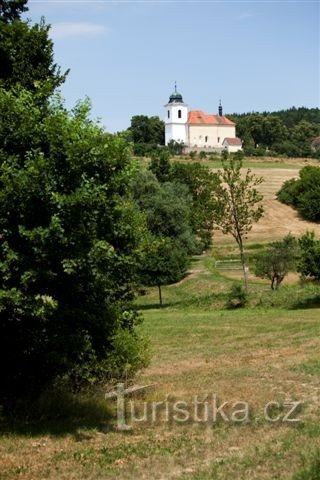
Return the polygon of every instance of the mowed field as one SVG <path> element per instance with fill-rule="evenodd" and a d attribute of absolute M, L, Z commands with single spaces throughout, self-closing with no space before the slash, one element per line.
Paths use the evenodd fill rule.
<path fill-rule="evenodd" d="M 112 387 L 106 386 L 92 396 L 82 395 L 52 397 L 43 405 L 41 420 L 33 421 L 31 413 L 21 420 L 0 418 L 0 480 L 101 480 L 110 479 L 137 480 L 320 480 L 320 286 L 315 284 L 300 285 L 297 281 L 287 283 L 277 292 L 271 292 L 268 282 L 250 275 L 249 305 L 243 309 L 228 311 L 226 304 L 231 285 L 240 274 L 215 270 L 215 259 L 236 254 L 236 249 L 216 233 L 213 251 L 194 259 L 190 273 L 183 281 L 163 288 L 164 307 L 159 308 L 157 290 L 152 288 L 137 301 L 144 320 L 139 328 L 140 332 L 150 337 L 152 353 L 151 364 L 134 379 L 137 386 L 150 385 L 146 390 L 126 396 L 125 420 L 132 428 L 126 432 L 118 430 L 116 400 L 104 400 L 104 393 Z M 298 175 L 298 166 L 274 167 L 271 163 L 267 168 L 253 167 L 254 172 L 267 178 L 262 188 L 265 197 L 265 217 L 250 235 L 248 247 L 250 253 L 250 243 L 267 242 L 291 232 L 298 235 L 307 228 L 318 231 L 317 226 L 299 219 L 293 210 L 278 203 L 273 197 L 283 181 Z M 300 404 L 289 418 L 296 421 L 287 421 L 285 417 L 295 401 Z M 245 421 L 243 414 L 234 415 L 235 411 L 244 408 L 248 404 L 249 414 Z M 195 411 L 197 401 L 203 404 Z M 133 407 L 136 420 L 130 415 Z M 221 405 L 223 414 L 216 411 Z"/>
<path fill-rule="evenodd" d="M 289 233 L 298 236 L 302 235 L 306 230 L 315 231 L 316 235 L 320 237 L 320 224 L 316 224 L 302 219 L 294 209 L 280 202 L 276 198 L 276 194 L 280 189 L 284 182 L 293 178 L 298 178 L 300 165 L 298 165 L 294 168 L 284 168 L 276 167 L 262 168 L 256 166 L 252 167 L 252 172 L 265 180 L 258 188 L 264 197 L 263 203 L 264 211 L 264 216 L 253 228 L 248 237 L 248 242 L 262 242 L 276 240 L 282 238 Z M 215 233 L 215 240 L 219 243 L 224 242 L 232 243 L 234 239 L 226 237 L 219 232 Z"/>

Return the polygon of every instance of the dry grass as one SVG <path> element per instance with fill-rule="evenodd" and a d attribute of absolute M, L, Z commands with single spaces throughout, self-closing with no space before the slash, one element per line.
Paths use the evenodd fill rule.
<path fill-rule="evenodd" d="M 260 242 L 271 241 L 282 238 L 289 233 L 298 236 L 302 235 L 307 230 L 314 231 L 320 238 L 320 225 L 302 219 L 296 211 L 289 206 L 283 204 L 276 199 L 276 194 L 280 189 L 284 182 L 292 178 L 298 178 L 300 170 L 291 168 L 279 169 L 281 168 L 252 168 L 253 173 L 264 178 L 264 183 L 257 187 L 264 197 L 263 203 L 264 211 L 264 216 L 253 228 L 248 237 L 248 242 Z M 224 243 L 233 243 L 233 238 L 224 236 L 220 231 L 215 232 L 215 241 L 217 244 Z"/>

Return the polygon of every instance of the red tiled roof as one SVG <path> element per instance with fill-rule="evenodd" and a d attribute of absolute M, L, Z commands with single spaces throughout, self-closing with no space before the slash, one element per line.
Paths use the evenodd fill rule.
<path fill-rule="evenodd" d="M 198 125 L 202 124 L 211 125 L 230 125 L 232 126 L 236 124 L 224 116 L 214 115 L 210 115 L 206 114 L 200 110 L 193 110 L 195 111 L 190 111 L 188 117 L 188 122 L 189 124 Z"/>
<path fill-rule="evenodd" d="M 241 146 L 242 144 L 241 140 L 238 138 L 230 138 L 228 137 L 224 139 L 223 143 L 226 142 L 230 145 L 228 146 Z"/>

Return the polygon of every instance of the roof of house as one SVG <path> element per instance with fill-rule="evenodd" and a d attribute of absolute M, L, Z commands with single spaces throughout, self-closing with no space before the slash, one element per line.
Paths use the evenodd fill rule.
<path fill-rule="evenodd" d="M 241 146 L 242 144 L 241 140 L 238 138 L 230 138 L 228 137 L 224 139 L 223 143 L 227 142 L 229 146 Z"/>
<path fill-rule="evenodd" d="M 188 119 L 188 123 L 194 125 L 224 125 L 233 126 L 236 124 L 224 116 L 206 114 L 200 110 L 194 110 L 189 112 Z"/>

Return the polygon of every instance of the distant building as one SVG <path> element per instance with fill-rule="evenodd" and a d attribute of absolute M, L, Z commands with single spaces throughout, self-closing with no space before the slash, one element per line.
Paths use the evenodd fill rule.
<path fill-rule="evenodd" d="M 224 149 L 228 151 L 229 153 L 236 152 L 241 149 L 242 149 L 242 143 L 240 139 L 238 138 L 227 138 L 229 137 L 225 138 L 222 144 L 223 148 Z"/>
<path fill-rule="evenodd" d="M 223 110 L 220 102 L 218 115 L 206 114 L 200 110 L 195 110 L 189 111 L 188 106 L 183 100 L 182 95 L 177 92 L 177 88 L 175 85 L 175 91 L 170 97 L 168 102 L 165 106 L 166 110 L 165 127 L 165 140 L 166 146 L 171 140 L 184 144 L 187 150 L 198 149 L 198 150 L 221 151 L 226 148 L 229 152 L 234 152 L 242 149 L 241 140 L 236 137 L 235 127 L 235 123 L 223 115 Z"/>

